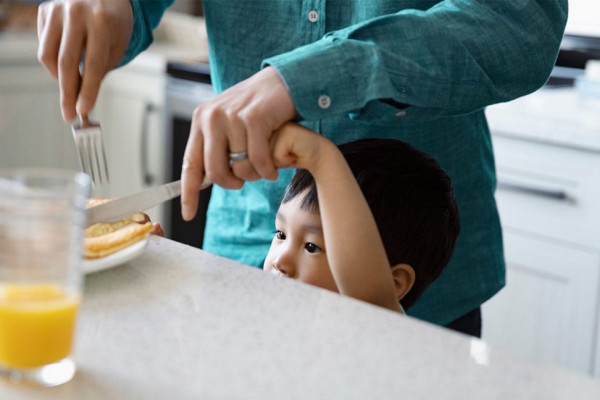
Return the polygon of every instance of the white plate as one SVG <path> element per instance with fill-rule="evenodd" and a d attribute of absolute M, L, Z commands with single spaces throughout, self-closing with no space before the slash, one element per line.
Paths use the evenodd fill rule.
<path fill-rule="evenodd" d="M 141 255 L 144 251 L 149 239 L 148 238 L 135 243 L 117 252 L 102 258 L 90 260 L 84 260 L 82 264 L 82 269 L 84 274 L 88 274 L 117 266 L 127 262 Z"/>

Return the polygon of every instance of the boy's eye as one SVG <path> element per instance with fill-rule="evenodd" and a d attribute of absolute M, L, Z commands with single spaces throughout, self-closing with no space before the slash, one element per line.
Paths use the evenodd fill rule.
<path fill-rule="evenodd" d="M 321 251 L 322 249 L 318 246 L 314 244 L 309 242 L 310 243 L 306 243 L 304 247 L 308 252 L 309 253 L 317 253 Z"/>
<path fill-rule="evenodd" d="M 285 240 L 286 238 L 286 237 L 285 233 L 279 230 L 276 230 L 275 233 L 275 237 L 280 240 Z"/>

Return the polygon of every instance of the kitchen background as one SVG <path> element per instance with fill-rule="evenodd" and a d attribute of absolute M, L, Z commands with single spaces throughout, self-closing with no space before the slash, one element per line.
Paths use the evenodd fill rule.
<path fill-rule="evenodd" d="M 570 17 L 556 68 L 546 86 L 532 94 L 508 103 L 491 106 L 487 111 L 495 149 L 498 174 L 497 198 L 504 230 L 505 251 L 507 262 L 507 287 L 484 306 L 484 339 L 494 346 L 531 358 L 551 363 L 600 378 L 600 190 L 600 3 L 596 0 L 569 0 Z M 93 116 L 102 125 L 111 177 L 110 189 L 98 187 L 93 195 L 101 197 L 119 196 L 177 178 L 194 108 L 213 95 L 210 85 L 206 34 L 200 1 L 177 0 L 156 30 L 156 42 L 126 67 L 111 72 L 105 79 Z M 24 166 L 78 168 L 70 126 L 63 122 L 60 115 L 57 84 L 37 62 L 36 10 L 38 1 L 0 1 L 0 167 Z M 202 214 L 191 224 L 182 224 L 178 205 L 175 201 L 149 211 L 152 219 L 161 222 L 169 237 L 201 248 Z M 209 199 L 205 192 L 203 204 Z"/>

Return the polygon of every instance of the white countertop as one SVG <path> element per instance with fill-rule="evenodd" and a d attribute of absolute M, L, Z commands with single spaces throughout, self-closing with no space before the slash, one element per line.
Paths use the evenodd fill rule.
<path fill-rule="evenodd" d="M 591 151 L 600 153 L 600 94 L 594 95 L 586 94 L 583 90 L 572 87 L 564 88 L 543 88 L 531 94 L 509 102 L 497 104 L 487 107 L 486 114 L 492 134 L 519 138 L 539 142 Z"/>
<path fill-rule="evenodd" d="M 484 342 L 333 293 L 263 272 L 163 238 L 152 237 L 145 253 L 130 263 L 86 277 L 85 295 L 78 326 L 75 357 L 79 368 L 74 380 L 62 386 L 48 389 L 38 389 L 0 384 L 0 398 L 13 400 L 46 399 L 377 399 L 383 398 L 476 400 L 537 399 L 600 399 L 600 381 L 551 366 L 533 363 L 490 348 Z"/>

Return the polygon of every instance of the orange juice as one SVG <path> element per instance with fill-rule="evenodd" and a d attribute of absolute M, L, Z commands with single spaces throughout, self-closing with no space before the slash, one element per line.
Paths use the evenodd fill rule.
<path fill-rule="evenodd" d="M 20 368 L 35 368 L 61 360 L 69 356 L 72 346 L 77 311 L 79 304 L 79 298 L 67 294 L 59 285 L 49 284 L 8 284 L 0 286 L 0 363 L 7 367 Z"/>

